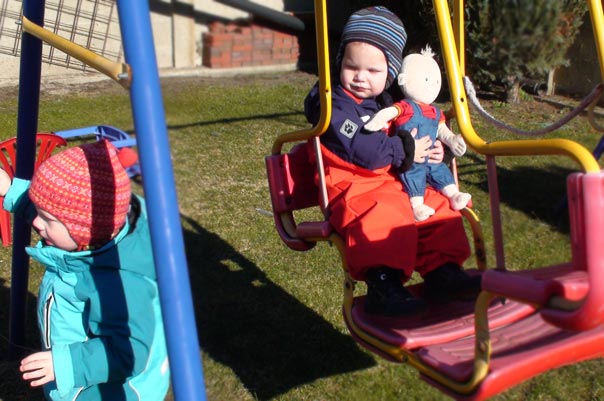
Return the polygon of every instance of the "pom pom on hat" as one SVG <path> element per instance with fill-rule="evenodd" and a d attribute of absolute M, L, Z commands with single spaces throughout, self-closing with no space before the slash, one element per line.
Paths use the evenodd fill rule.
<path fill-rule="evenodd" d="M 137 163 L 138 161 L 138 156 L 136 152 L 132 149 L 128 147 L 125 147 L 118 150 L 118 158 L 122 166 L 127 169 L 127 168 L 131 167 Z"/>
<path fill-rule="evenodd" d="M 399 73 L 402 62 L 402 54 L 407 38 L 407 34 L 401 21 L 396 15 L 386 8 L 381 6 L 375 6 L 362 9 L 352 14 L 349 18 L 345 26 L 342 34 L 340 47 L 337 57 L 337 62 L 338 68 L 340 68 L 346 44 L 355 41 L 365 42 L 377 47 L 385 54 L 388 65 L 388 75 L 386 83 L 386 89 L 392 84 Z"/>
<path fill-rule="evenodd" d="M 102 245 L 112 239 L 124 225 L 129 208 L 131 193 L 130 180 L 119 158 L 117 149 L 109 141 L 104 140 L 92 143 L 71 148 L 54 155 L 42 163 L 35 173 L 29 191 L 29 197 L 36 206 L 52 215 L 65 225 L 70 235 L 80 248 L 88 246 L 97 246 Z"/>

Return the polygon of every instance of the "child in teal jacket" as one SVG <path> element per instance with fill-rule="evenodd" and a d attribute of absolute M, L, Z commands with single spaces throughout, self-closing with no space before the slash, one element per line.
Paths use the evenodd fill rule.
<path fill-rule="evenodd" d="M 51 400 L 164 400 L 169 386 L 169 367 L 154 263 L 144 199 L 131 194 L 129 178 L 120 162 L 117 149 L 106 140 L 71 148 L 55 155 L 44 162 L 35 173 L 31 182 L 15 178 L 12 182 L 6 173 L 0 169 L 0 195 L 5 195 L 4 208 L 28 219 L 41 238 L 35 247 L 26 248 L 27 253 L 46 267 L 39 291 L 38 304 L 38 318 L 43 350 L 22 359 L 20 370 L 33 387 L 43 385 L 46 397 Z"/>

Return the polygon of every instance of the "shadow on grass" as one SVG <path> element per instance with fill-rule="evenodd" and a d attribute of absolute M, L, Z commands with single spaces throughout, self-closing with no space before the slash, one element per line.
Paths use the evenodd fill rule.
<path fill-rule="evenodd" d="M 540 220 L 563 233 L 569 233 L 568 212 L 566 202 L 566 179 L 574 170 L 551 164 L 543 167 L 519 166 L 512 168 L 497 167 L 500 202 L 527 215 Z M 459 168 L 458 172 L 462 186 L 465 176 L 476 186 L 486 193 L 489 193 L 488 183 L 486 173 L 486 164 L 483 157 L 468 153 L 464 158 L 468 157 L 468 161 L 464 161 Z M 485 174 L 476 174 L 476 168 L 480 165 Z M 471 176 L 481 176 L 478 180 L 469 178 Z"/>
<path fill-rule="evenodd" d="M 0 350 L 2 357 L 0 361 L 0 400 L 23 401 L 41 401 L 45 399 L 40 388 L 31 388 L 28 383 L 21 379 L 19 370 L 20 358 L 15 360 L 9 359 L 9 341 L 8 337 L 9 329 L 9 325 L 10 283 L 5 280 L 0 278 L 0 301 L 4 307 L 0 309 L 0 331 L 1 335 Z M 23 356 L 40 350 L 38 335 L 39 332 L 35 321 L 37 297 L 29 292 L 28 296 L 26 328 L 27 333 L 22 351 Z"/>
<path fill-rule="evenodd" d="M 217 235 L 206 230 L 190 218 L 183 217 L 195 231 L 185 230 L 184 234 L 201 347 L 215 360 L 231 368 L 246 388 L 259 400 L 268 400 L 291 389 L 320 378 L 367 368 L 374 365 L 375 361 L 361 350 L 350 337 L 336 330 L 330 323 L 269 280 L 259 268 Z"/>
<path fill-rule="evenodd" d="M 239 122 L 247 122 L 259 120 L 271 120 L 283 122 L 283 123 L 295 125 L 296 121 L 287 119 L 291 117 L 303 115 L 303 111 L 299 110 L 292 110 L 294 111 L 280 113 L 260 114 L 241 117 L 233 117 L 218 119 L 207 121 L 201 121 L 183 124 L 170 124 L 166 127 L 171 131 L 176 131 L 193 127 L 201 127 L 215 125 L 226 125 Z M 127 132 L 132 135 L 133 132 Z"/>

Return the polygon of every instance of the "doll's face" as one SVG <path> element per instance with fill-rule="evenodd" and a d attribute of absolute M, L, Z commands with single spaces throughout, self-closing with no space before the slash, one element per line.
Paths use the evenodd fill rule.
<path fill-rule="evenodd" d="M 431 104 L 436 100 L 441 88 L 441 74 L 437 63 L 433 57 L 419 54 L 409 54 L 403 61 L 401 72 L 398 77 L 398 82 L 406 98 L 410 99 L 416 102 L 426 104 Z"/>
<path fill-rule="evenodd" d="M 379 48 L 364 42 L 351 42 L 346 45 L 341 64 L 340 80 L 343 87 L 357 97 L 363 99 L 377 96 L 384 91 L 388 73 L 388 67 L 385 55 Z"/>

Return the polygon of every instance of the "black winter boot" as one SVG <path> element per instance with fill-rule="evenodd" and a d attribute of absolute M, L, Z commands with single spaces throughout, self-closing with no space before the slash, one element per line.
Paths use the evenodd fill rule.
<path fill-rule="evenodd" d="M 424 293 L 427 298 L 439 302 L 445 302 L 451 300 L 474 300 L 481 290 L 481 276 L 472 276 L 466 273 L 459 265 L 452 263 L 447 263 L 428 273 L 424 277 Z"/>
<path fill-rule="evenodd" d="M 368 288 L 364 306 L 367 313 L 388 316 L 399 316 L 413 314 L 425 309 L 426 304 L 423 300 L 413 297 L 409 291 L 404 286 L 401 280 L 403 274 L 400 270 L 384 267 L 369 269 L 366 273 L 366 283 Z"/>

